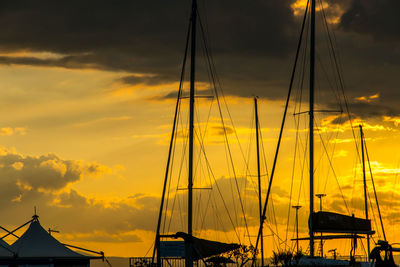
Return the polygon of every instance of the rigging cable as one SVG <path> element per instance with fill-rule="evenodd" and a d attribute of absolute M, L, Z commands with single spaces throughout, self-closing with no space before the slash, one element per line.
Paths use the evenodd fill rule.
<path fill-rule="evenodd" d="M 374 181 L 372 172 L 372 168 L 371 168 L 369 156 L 366 144 L 364 138 L 365 150 L 366 154 L 369 168 L 371 179 L 373 187 L 375 198 L 376 203 L 380 220 L 382 231 L 383 236 L 385 241 L 387 240 L 385 232 L 382 218 L 379 205 L 378 199 L 377 195 Z"/>
<path fill-rule="evenodd" d="M 327 154 L 328 158 L 328 160 L 329 164 L 334 176 L 337 183 L 343 200 L 347 211 L 349 215 L 350 214 L 351 215 L 350 211 L 349 209 L 345 198 L 341 187 L 337 176 L 335 171 L 333 167 L 333 165 L 328 153 L 324 140 L 323 140 L 319 130 L 318 129 L 318 134 L 320 138 L 322 145 L 326 154 Z M 317 123 L 315 120 L 315 124 L 317 125 Z"/>
<path fill-rule="evenodd" d="M 336 131 L 336 135 L 334 139 L 334 140 L 337 140 L 339 133 L 339 126 L 342 122 L 342 118 L 340 115 L 339 120 L 340 120 L 337 126 Z M 335 141 L 333 147 L 331 156 L 333 159 L 335 148 L 336 150 L 336 141 Z M 325 179 L 324 192 L 326 192 L 327 187 L 328 179 Z M 329 138 L 330 141 L 333 138 Z M 327 155 L 328 157 L 330 156 L 328 155 Z M 329 176 L 329 173 L 328 174 Z"/>
<path fill-rule="evenodd" d="M 336 70 L 339 80 L 341 92 L 344 100 L 346 111 L 348 115 L 352 133 L 354 141 L 355 140 L 356 140 L 355 133 L 353 127 L 353 120 L 351 115 L 347 98 L 344 90 L 345 86 L 344 84 L 344 80 L 341 73 L 342 73 L 342 69 L 340 66 L 339 62 L 340 58 L 337 57 L 335 52 L 334 43 L 336 43 L 336 38 L 334 33 L 332 30 L 332 37 L 327 22 L 325 10 L 320 0 L 320 3 L 322 14 L 324 18 L 325 25 L 327 29 L 327 33 L 332 50 L 332 53 Z M 358 157 L 361 158 L 360 156 L 357 142 L 355 141 L 355 144 Z"/>
<path fill-rule="evenodd" d="M 205 36 L 204 29 L 202 25 L 201 18 L 200 20 L 199 18 L 201 31 L 203 35 L 203 40 L 209 66 L 211 72 L 213 85 L 214 85 L 214 89 L 217 101 L 217 103 L 220 115 L 226 143 L 226 146 L 229 153 L 230 159 L 232 165 L 232 169 L 234 177 L 236 187 L 243 216 L 245 226 L 247 233 L 249 237 L 249 243 L 251 244 L 250 234 L 249 233 L 247 221 L 242 199 L 238 183 L 237 178 L 236 172 L 234 166 L 233 159 L 230 147 L 229 145 L 227 133 L 220 103 L 216 84 L 215 75 L 215 71 L 213 67 L 214 66 L 210 51 L 206 43 L 205 42 Z"/>
<path fill-rule="evenodd" d="M 396 171 L 394 182 L 393 188 L 390 201 L 389 203 L 393 203 L 395 189 L 397 186 L 398 182 L 398 178 L 399 170 L 400 160 L 397 162 Z M 388 225 L 392 225 L 392 228 L 391 228 L 393 231 L 393 226 L 396 224 L 393 223 Z"/>
<path fill-rule="evenodd" d="M 198 131 L 195 130 L 195 136 L 197 139 L 201 148 L 205 151 L 204 142 L 208 127 L 208 126 L 211 114 L 212 104 L 211 102 L 208 113 L 206 122 L 203 133 L 202 132 L 200 125 L 198 125 Z M 195 172 L 194 172 L 196 175 L 197 171 L 196 171 L 201 165 L 202 167 L 201 161 L 201 157 L 198 157 L 198 159 L 196 163 Z M 200 121 L 198 110 L 196 110 L 196 115 L 197 121 Z M 207 212 L 207 209 L 204 213 L 204 216 L 201 224 L 203 225 L 204 223 L 205 216 Z M 200 201 L 198 201 L 198 211 L 200 211 Z M 200 194 L 199 198 L 201 198 L 201 192 L 200 190 Z M 211 192 L 209 195 L 209 200 L 211 196 Z M 200 232 L 202 229 L 202 227 L 200 227 Z M 206 155 L 204 152 L 204 156 L 206 157 Z M 208 173 L 209 173 L 208 167 L 207 169 Z M 208 209 L 209 205 L 206 205 Z M 201 217 L 197 219 L 201 220 Z M 210 186 L 212 185 L 210 182 Z M 211 183 L 211 178 L 210 181 Z"/>
<path fill-rule="evenodd" d="M 214 174 L 211 168 L 211 166 L 207 158 L 206 159 L 206 163 L 209 169 L 214 180 L 214 182 L 216 186 L 224 206 L 226 211 L 227 211 L 228 216 L 231 223 L 234 229 L 236 235 L 237 235 L 239 241 L 240 243 L 240 237 L 237 232 L 235 225 L 231 216 L 230 215 L 229 210 L 226 203 L 224 199 L 220 188 L 217 182 Z M 203 149 L 202 151 L 204 153 L 205 153 Z"/>
<path fill-rule="evenodd" d="M 163 188 L 161 204 L 160 205 L 159 216 L 157 224 L 156 235 L 156 240 L 159 240 L 160 231 L 163 208 L 165 192 L 166 190 L 169 168 L 171 156 L 173 144 L 174 143 L 175 131 L 178 113 L 179 108 L 180 98 L 183 81 L 184 73 L 186 62 L 189 43 L 190 29 L 191 22 L 192 20 L 190 19 L 187 35 L 185 49 L 181 73 L 180 82 L 178 93 L 176 106 L 175 111 L 172 131 L 169 150 L 167 163 Z M 155 253 L 155 248 L 153 252 L 152 262 L 154 263 Z"/>
<path fill-rule="evenodd" d="M 303 20 L 302 24 L 301 33 L 300 33 L 298 45 L 295 58 L 295 62 L 294 64 L 290 81 L 288 93 L 285 106 L 283 118 L 278 139 L 278 141 L 275 154 L 270 177 L 269 184 L 264 205 L 263 209 L 262 218 L 264 220 L 270 192 L 275 171 L 281 140 L 282 140 L 283 130 L 285 124 L 287 111 L 288 109 L 290 98 L 291 93 L 295 75 L 299 53 L 301 46 L 302 40 L 305 24 L 308 6 L 309 4 L 309 0 L 307 0 L 307 6 Z M 257 250 L 261 232 L 261 226 L 258 232 L 255 248 Z M 253 267 L 255 263 L 255 258 L 252 263 Z"/>
<path fill-rule="evenodd" d="M 212 62 L 210 62 L 208 49 L 206 37 L 208 32 L 205 31 L 201 20 L 200 13 L 199 16 L 199 22 L 201 30 L 203 43 L 203 52 L 205 56 L 204 58 L 206 62 L 206 66 L 208 66 L 208 68 L 206 68 L 209 79 L 213 86 L 213 91 L 215 91 L 216 85 L 214 76 L 215 74 L 212 67 Z M 237 207 L 235 203 L 236 198 L 234 194 L 234 186 L 231 179 L 229 181 L 231 188 L 231 194 L 233 206 L 233 209 L 235 216 L 237 226 L 239 224 L 238 219 L 239 218 L 238 214 Z M 226 146 L 225 145 L 225 150 L 227 166 L 229 171 L 229 167 L 233 168 L 233 164 L 229 161 L 230 156 L 230 152 L 228 150 Z M 225 128 L 223 125 L 223 129 L 225 130 Z M 222 119 L 222 114 L 221 116 L 221 121 Z M 234 173 L 233 175 L 236 177 Z M 216 97 L 218 97 L 217 94 Z"/>
<path fill-rule="evenodd" d="M 229 109 L 225 98 L 224 91 L 222 90 L 222 86 L 217 72 L 215 70 L 215 66 L 210 48 L 206 51 L 210 55 L 207 57 L 210 61 L 208 65 L 209 65 L 211 72 L 213 75 L 214 86 L 214 90 L 215 90 L 217 95 L 218 95 L 217 91 L 219 86 L 221 92 L 222 98 L 224 102 L 227 114 L 228 114 L 237 142 L 238 140 L 238 145 L 244 162 L 246 167 L 246 174 L 250 173 L 249 167 L 242 147 L 239 141 L 239 138 Z M 204 42 L 206 37 L 208 33 L 208 26 L 206 23 L 204 28 L 200 17 L 200 16 L 199 17 L 200 25 L 204 38 Z M 248 233 L 248 228 L 246 224 L 246 229 Z M 247 180 L 245 180 L 245 184 L 247 184 Z M 218 84 L 218 87 L 215 85 Z M 243 205 L 242 203 L 241 201 L 241 205 Z M 244 218 L 246 218 L 245 215 Z"/>
<path fill-rule="evenodd" d="M 171 226 L 173 215 L 175 208 L 175 203 L 177 202 L 179 206 L 180 207 L 181 207 L 181 203 L 180 203 L 179 199 L 177 200 L 178 193 L 180 180 L 182 176 L 182 172 L 185 161 L 185 157 L 187 149 L 186 148 L 188 144 L 188 138 L 184 138 L 185 141 L 183 145 L 183 150 L 182 148 L 183 153 L 181 162 L 178 174 L 177 185 L 175 191 L 173 203 L 172 205 L 170 218 L 168 226 L 168 231 L 169 231 Z M 180 215 L 180 222 L 183 229 L 184 223 L 183 216 L 181 212 Z M 181 119 L 181 116 L 179 116 L 179 119 Z M 177 134 L 175 138 L 177 138 L 178 135 Z M 182 125 L 184 124 L 181 121 Z M 173 173 L 169 174 L 172 175 L 172 174 Z"/>
<path fill-rule="evenodd" d="M 372 201 L 369 191 L 368 193 L 368 198 L 370 207 L 371 207 L 373 219 L 376 229 L 380 228 L 378 227 L 378 223 L 376 217 L 372 203 Z M 377 230 L 378 236 L 378 240 L 382 239 L 381 238 L 380 232 L 378 231 Z"/>
<path fill-rule="evenodd" d="M 305 191 L 302 191 L 301 189 L 304 183 L 304 171 L 306 167 L 307 159 L 306 151 L 308 147 L 308 131 L 305 138 L 306 142 L 304 146 L 301 139 L 299 138 L 300 134 L 300 119 L 295 120 L 296 124 L 296 135 L 297 141 L 296 146 L 299 146 L 299 150 L 303 147 L 303 157 L 302 162 L 300 159 L 301 169 L 301 175 L 299 193 L 297 201 L 297 205 L 299 205 L 301 192 L 304 193 L 304 199 L 306 200 L 307 198 L 305 194 Z M 298 105 L 298 110 L 297 114 L 301 114 L 303 91 L 305 79 L 305 69 L 306 71 L 308 61 L 307 60 L 308 42 L 305 42 L 304 49 L 302 55 L 302 69 L 301 67 L 302 72 L 300 76 L 299 85 L 298 85 L 300 89 L 298 94 L 297 99 L 295 106 L 296 106 L 297 106 L 297 102 L 301 104 Z M 305 36 L 309 36 L 309 27 L 307 27 Z M 296 107 L 293 114 L 295 119 L 296 117 Z M 310 20 L 309 16 L 306 24 L 310 24 Z M 294 173 L 291 174 L 294 180 Z M 308 10 L 308 7 L 305 9 Z"/>

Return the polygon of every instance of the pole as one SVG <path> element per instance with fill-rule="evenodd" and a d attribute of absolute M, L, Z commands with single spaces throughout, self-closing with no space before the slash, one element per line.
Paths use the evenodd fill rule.
<path fill-rule="evenodd" d="M 288 94 L 287 95 L 283 118 L 282 121 L 277 144 L 274 158 L 270 177 L 263 209 L 263 219 L 265 219 L 266 209 L 268 205 L 269 197 L 274 175 L 280 149 L 280 145 L 282 140 L 284 125 L 285 127 L 286 117 L 287 113 L 291 94 L 295 75 L 297 67 L 297 64 L 301 47 L 301 41 L 303 36 L 309 3 L 307 0 L 306 10 L 304 15 L 302 24 L 301 31 L 295 57 L 295 62 L 293 68 L 289 86 Z M 255 243 L 255 249 L 257 249 L 260 237 L 260 229 L 257 235 L 256 245 Z M 255 262 L 253 258 L 252 265 L 253 267 Z"/>
<path fill-rule="evenodd" d="M 319 198 L 320 204 L 320 211 L 322 211 L 322 197 L 324 197 L 327 195 L 325 194 L 318 194 L 314 195 L 318 198 Z M 322 232 L 321 232 L 320 249 L 320 256 L 323 257 L 323 241 L 322 236 L 323 236 Z"/>
<path fill-rule="evenodd" d="M 196 30 L 197 8 L 197 1 L 193 0 L 192 4 L 191 25 L 192 26 L 191 33 L 191 56 L 190 79 L 190 107 L 189 130 L 189 154 L 188 156 L 189 160 L 188 189 L 188 233 L 189 237 L 186 243 L 185 256 L 185 267 L 193 267 L 193 258 L 192 251 L 193 253 L 192 243 L 193 225 L 192 227 L 193 213 L 192 209 L 193 203 L 193 158 L 194 136 L 194 109 L 195 87 L 195 75 L 196 43 Z"/>
<path fill-rule="evenodd" d="M 361 147 L 362 153 L 362 160 L 363 174 L 364 192 L 365 215 L 367 220 L 369 219 L 368 213 L 367 194 L 366 174 L 365 166 L 364 145 L 364 136 L 362 128 L 362 127 L 361 123 L 359 126 L 360 130 Z M 371 235 L 367 234 L 367 246 L 368 258 L 368 262 L 370 259 L 370 236 Z"/>
<path fill-rule="evenodd" d="M 297 255 L 299 252 L 299 239 L 298 241 L 299 237 L 298 224 L 298 210 L 303 206 L 295 205 L 297 206 L 293 206 L 291 207 L 296 209 L 296 218 L 295 216 L 296 224 L 296 241 Z"/>
<path fill-rule="evenodd" d="M 315 67 L 315 0 L 311 0 L 311 18 L 310 41 L 310 77 L 309 84 L 310 88 L 309 99 L 309 141 L 310 145 L 309 150 L 309 164 L 310 192 L 310 217 L 314 212 L 314 83 L 315 79 L 314 75 Z M 313 229 L 312 220 L 310 220 L 309 228 L 310 244 L 309 242 L 310 250 L 310 256 L 314 258 L 314 234 Z"/>
<path fill-rule="evenodd" d="M 261 179 L 260 162 L 259 133 L 259 123 L 258 112 L 257 97 L 254 97 L 255 113 L 256 134 L 257 154 L 257 162 L 258 180 L 258 184 L 259 204 L 259 210 L 260 228 L 261 258 L 261 263 L 263 267 L 264 265 L 264 260 L 263 239 L 263 227 L 262 202 Z"/>

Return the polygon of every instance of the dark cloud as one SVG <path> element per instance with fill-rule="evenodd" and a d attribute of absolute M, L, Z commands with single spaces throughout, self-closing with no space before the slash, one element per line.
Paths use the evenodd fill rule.
<path fill-rule="evenodd" d="M 95 175 L 104 171 L 103 167 L 97 164 L 85 164 L 81 162 L 72 160 L 64 160 L 53 154 L 50 154 L 37 157 L 33 156 L 25 156 L 15 153 L 6 151 L 0 155 L 0 174 L 3 183 L 9 183 L 13 184 L 13 187 L 18 186 L 22 188 L 25 187 L 31 187 L 34 189 L 57 190 L 63 188 L 69 184 L 80 180 L 84 174 L 91 175 Z"/>
<path fill-rule="evenodd" d="M 398 116 L 400 111 L 395 104 L 396 98 L 394 97 L 379 96 L 376 100 L 372 101 L 362 101 L 355 99 L 348 99 L 348 104 L 350 109 L 351 117 L 354 118 L 361 118 L 365 120 L 378 118 L 380 119 L 384 116 L 394 117 Z M 344 103 L 340 106 L 335 102 L 329 102 L 327 105 L 329 109 L 334 110 L 342 110 L 343 114 L 339 115 L 333 120 L 330 122 L 333 124 L 342 124 L 346 123 L 349 119 Z"/>
<path fill-rule="evenodd" d="M 162 1 L 93 1 L 56 1 L 44 0 L 32 2 L 24 1 L 3 1 L 0 5 L 0 23 L 7 26 L 0 29 L 0 47 L 4 54 L 0 58 L 0 64 L 11 64 L 79 69 L 90 68 L 131 73 L 118 81 L 128 84 L 156 85 L 179 81 L 191 1 L 182 0 Z M 199 7 L 203 25 L 206 30 L 223 87 L 227 95 L 248 96 L 257 95 L 271 99 L 283 99 L 286 94 L 300 26 L 301 16 L 295 17 L 290 6 L 293 2 L 288 0 L 276 1 L 258 0 L 244 3 L 237 0 L 208 1 L 200 0 Z M 375 104 L 355 105 L 356 113 L 368 117 L 379 116 L 383 113 L 400 114 L 397 102 L 397 76 L 400 70 L 400 52 L 393 41 L 399 39 L 399 21 L 396 14 L 399 4 L 397 0 L 359 0 L 347 1 L 329 0 L 329 8 L 325 10 L 329 18 L 339 18 L 339 25 L 330 25 L 336 30 L 336 39 L 340 48 L 345 81 L 351 98 L 377 92 L 381 93 L 383 105 L 379 106 Z M 4 52 L 55 52 L 57 57 L 8 56 Z M 208 80 L 203 60 L 199 58 L 197 79 L 204 81 Z M 320 51 L 325 47 L 318 43 L 326 37 L 319 37 L 317 48 L 321 62 L 329 58 L 329 53 Z M 387 107 L 383 112 L 370 112 L 376 108 Z M 322 79 L 320 74 L 325 70 L 318 68 L 317 79 Z M 321 82 L 320 89 L 327 91 L 326 83 Z M 161 98 L 171 98 L 174 92 Z M 317 27 L 320 36 L 323 27 Z"/>
<path fill-rule="evenodd" d="M 175 77 L 164 76 L 152 75 L 142 76 L 134 75 L 130 75 L 121 78 L 120 81 L 124 83 L 124 84 L 135 85 L 141 84 L 153 86 L 151 85 L 156 85 L 170 83 L 177 81 L 173 78 Z"/>
<path fill-rule="evenodd" d="M 400 8 L 400 2 L 396 0 L 382 0 L 378 1 L 370 0 L 353 0 L 351 5 L 342 16 L 340 24 L 343 29 L 371 35 L 378 41 L 398 41 L 400 38 L 400 21 L 398 18 L 398 11 Z"/>
<path fill-rule="evenodd" d="M 178 92 L 174 91 L 172 92 L 170 92 L 160 97 L 155 98 L 158 99 L 166 99 L 164 100 L 171 99 L 175 99 L 177 98 Z"/>
<path fill-rule="evenodd" d="M 149 74 L 153 77 L 130 75 L 121 80 L 126 83 L 152 85 L 179 80 L 190 10 L 190 1 L 178 0 L 157 2 L 151 1 L 75 1 L 57 1 L 41 0 L 33 4 L 27 1 L 17 3 L 6 1 L 1 3 L 1 21 L 7 28 L 0 31 L 0 49 L 6 52 L 24 51 L 57 53 L 60 57 L 50 58 L 30 56 L 20 57 L 3 55 L 0 59 L 0 63 L 50 67 L 79 68 L 94 68 L 104 70 Z M 286 84 L 282 74 L 286 74 L 286 65 L 279 61 L 292 52 L 297 34 L 297 18 L 293 16 L 289 0 L 279 1 L 267 1 L 259 0 L 246 3 L 237 0 L 231 1 L 206 1 L 200 0 L 199 7 L 203 25 L 207 32 L 216 62 L 225 86 L 231 94 L 244 96 L 253 95 L 255 90 L 264 90 L 272 85 L 267 94 L 276 98 L 285 94 L 276 85 Z M 197 76 L 198 80 L 209 80 L 203 66 L 205 62 L 198 60 L 198 66 L 200 70 Z"/>
<path fill-rule="evenodd" d="M 221 126 L 213 126 L 212 129 L 214 133 L 214 134 L 218 135 L 223 136 L 226 134 L 228 135 L 234 133 L 234 129 L 232 127 L 226 126 L 225 127 Z"/>
<path fill-rule="evenodd" d="M 17 2 L 7 1 L 1 3 L 1 22 L 8 27 L 1 32 L 0 47 L 6 51 L 26 50 L 31 51 L 48 51 L 73 56 L 74 62 L 93 65 L 105 68 L 138 72 L 160 71 L 167 72 L 165 68 L 173 68 L 180 64 L 190 9 L 190 1 L 177 0 L 165 2 L 141 1 L 57 1 L 41 0 L 34 4 L 28 1 Z M 198 2 L 204 21 L 207 15 L 208 26 L 218 38 L 213 38 L 213 45 L 216 51 L 226 53 L 237 53 L 256 56 L 260 53 L 274 55 L 287 53 L 287 44 L 291 42 L 288 34 L 293 22 L 289 5 L 290 1 L 267 2 L 258 0 L 244 5 L 239 1 Z M 34 64 L 59 64 L 61 61 L 47 60 L 38 62 L 30 61 Z M 259 27 L 264 28 L 264 34 L 259 34 Z M 24 59 L 21 63 L 30 64 L 29 59 Z"/>
<path fill-rule="evenodd" d="M 88 60 L 85 62 L 84 58 L 87 57 L 84 55 L 82 56 L 65 56 L 60 58 L 52 59 L 44 59 L 33 57 L 16 57 L 0 56 L 0 64 L 9 65 L 25 65 L 43 67 L 59 67 L 72 69 L 93 68 L 102 69 L 106 69 L 106 68 Z"/>
<path fill-rule="evenodd" d="M 367 119 L 373 117 L 391 116 L 395 116 L 399 114 L 399 110 L 396 109 L 386 105 L 382 103 L 352 103 L 351 106 L 351 110 L 356 114 L 363 117 L 365 119 Z"/>
<path fill-rule="evenodd" d="M 173 90 L 175 91 L 172 91 L 162 95 L 158 95 L 147 98 L 147 100 L 154 100 L 158 101 L 167 100 L 176 100 L 178 95 L 178 91 L 177 90 Z M 196 96 L 198 97 L 211 99 L 214 98 L 214 93 L 210 90 L 204 89 L 206 90 L 196 90 Z M 189 92 L 187 91 L 183 91 L 182 94 L 181 98 L 189 98 Z"/>

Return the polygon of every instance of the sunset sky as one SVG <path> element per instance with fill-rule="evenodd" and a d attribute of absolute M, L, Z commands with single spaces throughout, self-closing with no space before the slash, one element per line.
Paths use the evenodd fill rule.
<path fill-rule="evenodd" d="M 26 1 L 1 1 L 0 6 L 0 201 L 0 225 L 10 230 L 29 220 L 36 206 L 43 227 L 61 231 L 56 237 L 64 242 L 103 251 L 110 256 L 142 256 L 149 250 L 153 241 L 168 150 L 168 145 L 180 75 L 191 1 L 187 0 L 152 1 L 126 0 L 54 1 L 50 0 Z M 268 173 L 271 166 L 306 1 L 298 0 L 211 1 L 198 0 L 200 17 L 206 23 L 215 64 L 244 154 L 254 153 L 253 96 L 259 96 L 260 115 Z M 339 49 L 347 96 L 355 125 L 363 124 L 389 242 L 400 242 L 400 235 L 394 231 L 399 224 L 400 184 L 396 182 L 400 162 L 400 111 L 398 90 L 400 67 L 400 21 L 398 17 L 399 0 L 326 0 L 324 5 L 330 27 L 334 30 Z M 351 212 L 363 217 L 360 163 L 357 159 L 349 122 L 337 123 L 338 115 L 325 114 L 316 116 L 322 133 L 342 133 L 341 137 L 330 137 L 329 144 L 338 144 L 332 157 L 337 159 L 333 164 Z M 276 182 L 272 191 L 280 236 L 285 237 L 295 135 L 292 107 L 277 170 Z M 225 153 L 221 143 L 221 124 L 211 116 L 209 144 L 210 161 L 215 163 L 215 173 L 221 184 L 233 178 L 229 172 L 224 173 Z M 316 191 L 325 190 L 324 205 L 338 212 L 345 211 L 335 177 L 326 182 L 317 182 Z M 320 107 L 332 107 L 327 91 L 322 88 Z M 244 177 L 244 164 L 236 154 L 238 176 Z M 306 232 L 306 209 L 300 209 L 303 236 Z M 319 175 L 333 175 L 328 167 L 319 165 Z M 208 100 L 199 100 L 199 110 L 207 110 L 210 104 Z M 232 126 L 227 126 L 230 141 L 237 146 Z M 206 87 L 206 75 L 199 73 L 199 88 Z M 254 156 L 249 163 L 251 173 L 256 174 Z M 256 220 L 253 210 L 251 228 L 255 236 Z M 299 205 L 307 206 L 307 199 L 300 196 Z M 293 215 L 291 215 L 289 236 L 293 235 Z M 323 60 L 323 48 L 316 46 Z M 257 204 L 254 197 L 249 197 L 249 203 Z M 317 153 L 323 154 L 319 143 Z M 293 187 L 301 185 L 297 179 Z M 232 150 L 239 153 L 238 146 Z"/>

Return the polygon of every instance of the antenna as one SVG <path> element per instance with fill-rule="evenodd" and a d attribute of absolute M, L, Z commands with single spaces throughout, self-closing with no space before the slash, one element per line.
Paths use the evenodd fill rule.
<path fill-rule="evenodd" d="M 38 221 L 39 216 L 37 214 L 37 210 L 35 205 L 34 208 L 34 215 L 32 217 L 32 221 Z"/>
<path fill-rule="evenodd" d="M 48 230 L 48 231 L 51 236 L 51 233 L 60 233 L 60 231 L 51 229 L 50 227 Z"/>

